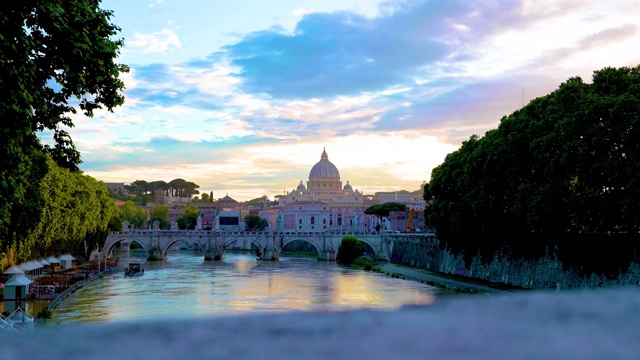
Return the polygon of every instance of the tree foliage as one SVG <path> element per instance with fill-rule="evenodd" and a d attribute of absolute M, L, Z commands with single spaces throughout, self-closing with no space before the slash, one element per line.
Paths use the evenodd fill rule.
<path fill-rule="evenodd" d="M 176 221 L 180 230 L 194 230 L 197 224 L 197 220 L 200 214 L 198 207 L 188 205 L 184 207 L 185 212 L 183 216 L 179 217 Z"/>
<path fill-rule="evenodd" d="M 463 254 L 468 261 L 479 252 L 484 260 L 490 260 L 495 256 L 511 258 L 537 258 L 552 250 L 567 265 L 612 276 L 628 265 L 638 244 L 640 201 L 640 113 L 640 67 L 624 68 L 607 68 L 594 72 L 592 84 L 586 84 L 579 78 L 571 78 L 550 94 L 532 101 L 525 107 L 502 119 L 498 128 L 487 132 L 483 138 L 473 136 L 434 170 L 424 194 L 427 203 L 426 222 L 435 228 L 442 246 Z"/>
<path fill-rule="evenodd" d="M 135 206 L 132 201 L 126 201 L 124 205 L 119 208 L 119 214 L 122 221 L 127 221 L 135 228 L 141 228 L 147 218 L 147 214 L 143 208 Z"/>
<path fill-rule="evenodd" d="M 125 84 L 117 77 L 129 68 L 114 62 L 124 42 L 115 38 L 119 29 L 110 22 L 112 12 L 100 9 L 98 1 L 72 0 L 65 2 L 50 0 L 5 1 L 0 8 L 0 116 L 2 120 L 0 135 L 0 223 L 0 248 L 5 249 L 24 240 L 28 233 L 38 224 L 45 205 L 39 186 L 48 169 L 44 153 L 48 153 L 59 166 L 76 171 L 81 158 L 64 127 L 73 127 L 72 115 L 80 111 L 90 117 L 95 109 L 104 107 L 110 111 L 123 102 L 122 90 Z M 49 142 L 43 146 L 38 136 L 44 137 L 52 134 Z"/>
<path fill-rule="evenodd" d="M 257 215 L 247 215 L 244 219 L 246 231 L 262 231 L 267 228 L 269 224 L 267 220 Z"/>
<path fill-rule="evenodd" d="M 391 211 L 406 211 L 407 209 L 406 205 L 401 203 L 393 202 L 388 202 L 386 203 L 373 205 L 368 208 L 364 211 L 365 214 L 378 216 L 380 218 L 388 217 Z"/>
<path fill-rule="evenodd" d="M 350 264 L 356 259 L 362 256 L 366 249 L 365 244 L 353 236 L 344 236 L 342 239 L 338 249 L 336 260 L 338 263 L 345 264 Z"/>
<path fill-rule="evenodd" d="M 86 241 L 89 252 L 104 241 L 109 223 L 112 217 L 117 216 L 118 211 L 104 184 L 88 176 L 59 167 L 50 157 L 46 163 L 49 169 L 40 187 L 44 200 L 44 205 L 39 223 L 30 232 L 18 247 L 18 258 L 23 261 L 38 256 L 42 257 L 65 252 L 72 252 L 78 255 L 86 256 L 84 245 Z"/>
<path fill-rule="evenodd" d="M 149 221 L 149 227 L 151 228 L 156 220 L 159 222 L 160 229 L 170 229 L 170 223 L 168 217 L 169 208 L 165 205 L 157 204 L 152 208 Z"/>

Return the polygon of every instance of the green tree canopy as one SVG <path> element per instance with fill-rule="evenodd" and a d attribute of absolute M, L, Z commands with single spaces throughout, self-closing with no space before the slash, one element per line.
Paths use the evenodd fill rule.
<path fill-rule="evenodd" d="M 550 94 L 532 101 L 525 107 L 502 119 L 498 128 L 487 132 L 483 138 L 473 136 L 457 151 L 447 156 L 443 164 L 433 170 L 429 184 L 425 185 L 426 220 L 435 230 L 442 246 L 463 254 L 468 261 L 479 252 L 486 261 L 496 256 L 512 258 L 541 256 L 552 250 L 565 264 L 579 267 L 587 273 L 592 271 L 612 276 L 628 265 L 639 242 L 640 220 L 636 214 L 640 213 L 640 143 L 636 139 L 640 139 L 640 68 L 603 68 L 594 72 L 592 85 L 585 83 L 579 78 L 571 78 Z"/>
<path fill-rule="evenodd" d="M 378 216 L 379 218 L 388 217 L 391 211 L 406 211 L 407 209 L 406 205 L 401 203 L 393 202 L 388 202 L 386 203 L 373 205 L 368 208 L 364 212 L 365 214 Z"/>
<path fill-rule="evenodd" d="M 152 227 L 155 221 L 159 221 L 160 227 L 162 229 L 167 229 L 170 227 L 170 223 L 168 217 L 169 208 L 164 205 L 158 204 L 153 207 L 151 212 L 151 216 L 149 220 L 149 226 Z"/>
<path fill-rule="evenodd" d="M 139 228 L 143 225 L 145 220 L 147 219 L 147 215 L 143 208 L 135 206 L 132 201 L 126 201 L 125 204 L 120 207 L 120 216 L 123 221 L 128 221 L 130 225 L 135 226 L 133 227 Z"/>
<path fill-rule="evenodd" d="M 346 265 L 352 263 L 356 259 L 362 256 L 365 252 L 366 248 L 365 244 L 353 236 L 344 236 L 342 239 L 338 249 L 336 261 L 339 263 Z"/>
<path fill-rule="evenodd" d="M 169 193 L 173 196 L 177 197 L 182 196 L 182 191 L 187 181 L 181 178 L 177 178 L 172 180 L 168 183 L 169 189 Z"/>
<path fill-rule="evenodd" d="M 179 229 L 184 230 L 186 229 L 193 230 L 195 229 L 197 224 L 197 220 L 199 216 L 199 211 L 198 207 L 187 205 L 184 208 L 185 212 L 183 216 L 179 217 L 176 221 L 178 224 Z"/>
<path fill-rule="evenodd" d="M 257 215 L 247 215 L 244 219 L 246 231 L 262 231 L 267 228 L 269 224 L 267 220 Z"/>
<path fill-rule="evenodd" d="M 18 257 L 23 261 L 36 256 L 46 256 L 59 254 L 64 251 L 87 257 L 83 243 L 87 242 L 87 249 L 92 249 L 106 237 L 107 228 L 111 218 L 117 216 L 118 211 L 104 184 L 90 177 L 78 172 L 72 172 L 68 169 L 59 167 L 49 156 L 46 164 L 49 169 L 40 186 L 44 201 L 43 211 L 38 223 L 18 246 Z"/>
<path fill-rule="evenodd" d="M 65 129 L 74 125 L 70 115 L 79 111 L 91 117 L 94 110 L 104 107 L 110 111 L 125 101 L 121 93 L 124 86 L 118 75 L 128 71 L 127 67 L 114 62 L 123 41 L 116 38 L 119 28 L 111 23 L 112 12 L 99 8 L 99 1 L 71 0 L 64 2 L 52 0 L 5 1 L 0 8 L 0 115 L 1 122 L 0 145 L 0 249 L 25 236 L 39 221 L 45 203 L 38 188 L 48 169 L 43 153 L 47 152 L 58 165 L 77 172 L 80 156 Z M 45 130 L 52 134 L 50 141 L 43 146 L 38 136 L 46 137 Z"/>

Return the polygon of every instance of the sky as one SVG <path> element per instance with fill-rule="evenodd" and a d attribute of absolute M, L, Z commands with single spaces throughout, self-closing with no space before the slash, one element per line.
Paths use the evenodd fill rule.
<path fill-rule="evenodd" d="M 301 180 L 306 184 L 310 170 L 326 148 L 330 160 L 339 169 L 342 181 L 369 195 L 379 191 L 415 190 L 430 179 L 431 171 L 473 134 L 481 135 L 499 125 L 500 119 L 536 98 L 553 91 L 566 80 L 577 75 L 590 83 L 594 69 L 640 65 L 640 2 L 620 0 L 606 1 L 571 0 L 477 1 L 289 0 L 103 0 L 101 8 L 114 10 L 113 22 L 120 27 L 125 44 L 117 61 L 132 68 L 124 75 L 126 103 L 112 112 L 98 111 L 92 119 L 77 115 L 69 132 L 82 155 L 82 171 L 106 183 L 182 179 L 200 184 L 200 192 L 213 192 L 215 199 L 227 195 L 242 201 L 266 195 L 270 198 L 294 189 Z"/>

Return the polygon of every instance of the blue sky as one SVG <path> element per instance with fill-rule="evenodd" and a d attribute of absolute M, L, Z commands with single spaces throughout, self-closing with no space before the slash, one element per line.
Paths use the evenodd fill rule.
<path fill-rule="evenodd" d="M 589 83 L 593 70 L 608 66 L 634 66 L 640 63 L 640 36 L 637 21 L 640 17 L 640 4 L 636 1 L 537 0 L 515 1 L 433 1 L 329 0 L 321 1 L 201 0 L 105 0 L 101 7 L 115 11 L 113 21 L 122 28 L 121 36 L 126 41 L 118 62 L 131 66 L 131 73 L 124 75 L 126 103 L 113 113 L 98 112 L 94 118 L 75 117 L 75 127 L 69 130 L 84 160 L 81 169 L 103 181 L 170 180 L 179 177 L 198 183 L 203 191 L 212 191 L 217 199 L 227 194 L 239 200 L 281 194 L 307 180 L 310 169 L 319 159 L 324 147 L 344 180 L 370 195 L 377 191 L 414 190 L 430 178 L 431 170 L 473 133 L 480 135 L 499 124 L 499 120 L 532 99 L 550 93 L 569 77 L 580 76 Z"/>

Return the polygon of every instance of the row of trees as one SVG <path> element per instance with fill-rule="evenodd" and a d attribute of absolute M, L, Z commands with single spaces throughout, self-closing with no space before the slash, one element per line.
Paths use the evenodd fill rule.
<path fill-rule="evenodd" d="M 123 222 L 126 221 L 135 228 L 142 228 L 148 218 L 147 224 L 151 225 L 157 220 L 161 229 L 170 229 L 170 223 L 168 219 L 169 207 L 159 204 L 153 207 L 148 215 L 143 208 L 136 206 L 132 201 L 128 201 L 118 209 L 119 210 L 112 219 L 110 223 L 110 230 L 119 231 L 122 227 Z M 176 219 L 179 229 L 183 230 L 188 229 L 195 229 L 199 212 L 198 207 L 188 205 L 184 207 L 185 212 L 184 215 Z"/>
<path fill-rule="evenodd" d="M 65 129 L 73 126 L 72 115 L 80 112 L 90 117 L 96 109 L 105 108 L 110 111 L 124 102 L 121 92 L 125 87 L 118 75 L 128 71 L 128 67 L 114 62 L 124 41 L 116 38 L 119 28 L 110 22 L 113 13 L 99 8 L 99 1 L 71 0 L 66 2 L 44 0 L 39 1 L 12 1 L 4 3 L 0 10 L 0 120 L 0 252 L 7 258 L 15 257 L 22 259 L 73 248 L 91 233 L 101 231 L 105 217 L 83 208 L 82 201 L 102 202 L 98 184 L 78 173 L 80 155 Z M 69 194 L 44 178 L 56 176 L 72 185 L 76 182 L 86 184 L 86 188 L 71 186 L 74 192 Z M 57 195 L 75 197 L 79 200 L 59 199 Z M 61 175 L 60 168 L 70 172 Z M 43 144 L 41 138 L 51 137 Z M 59 168 L 51 165 L 52 160 Z"/>
<path fill-rule="evenodd" d="M 498 128 L 487 132 L 483 138 L 473 136 L 457 151 L 448 155 L 443 164 L 434 169 L 425 190 L 427 224 L 435 229 L 443 247 L 464 255 L 467 261 L 479 253 L 486 262 L 496 256 L 511 258 L 538 258 L 548 252 L 558 256 L 567 265 L 581 268 L 587 273 L 594 272 L 614 276 L 621 270 L 625 270 L 638 247 L 638 232 L 640 228 L 640 159 L 640 87 L 640 67 L 607 68 L 594 72 L 592 84 L 586 84 L 579 78 L 571 78 L 549 95 L 533 100 L 525 107 L 502 119 Z"/>
<path fill-rule="evenodd" d="M 180 178 L 176 178 L 168 182 L 162 181 L 154 181 L 148 182 L 144 180 L 137 180 L 124 187 L 130 193 L 138 195 L 154 194 L 156 190 L 161 190 L 165 191 L 167 196 L 181 197 L 185 197 L 189 198 L 200 193 L 198 189 L 200 186 L 192 182 Z"/>
<path fill-rule="evenodd" d="M 2 243 L 5 253 L 4 266 L 33 258 L 68 252 L 88 258 L 89 252 L 101 244 L 107 234 L 110 221 L 117 215 L 118 210 L 105 185 L 89 176 L 60 167 L 49 157 L 45 161 L 48 171 L 40 184 L 39 191 L 42 197 L 42 206 L 37 223 L 26 231 L 23 236 L 13 238 L 12 243 Z"/>

